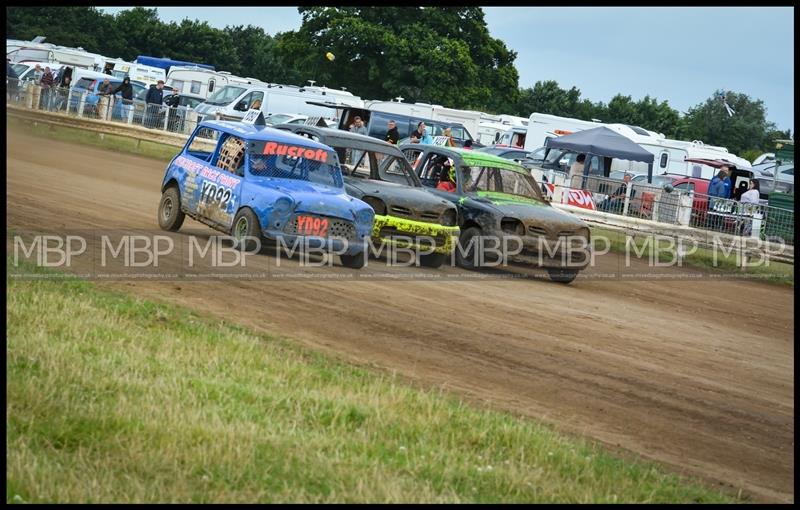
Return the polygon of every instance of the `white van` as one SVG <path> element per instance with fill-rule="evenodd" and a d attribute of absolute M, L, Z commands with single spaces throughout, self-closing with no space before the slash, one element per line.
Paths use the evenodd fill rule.
<path fill-rule="evenodd" d="M 108 68 L 111 72 L 111 76 L 122 79 L 127 75 L 130 79 L 146 83 L 147 85 L 156 84 L 159 79 L 166 83 L 166 75 L 164 69 L 146 65 L 128 62 L 118 58 L 116 59 L 105 59 L 100 71 L 104 72 Z"/>
<path fill-rule="evenodd" d="M 337 110 L 332 108 L 308 103 L 328 103 L 349 106 L 361 107 L 364 101 L 348 92 L 320 87 L 300 87 L 276 84 L 230 84 L 213 93 L 205 102 L 198 105 L 196 111 L 203 116 L 217 116 L 223 120 L 241 120 L 249 109 L 255 105 L 267 115 L 274 113 L 290 113 L 318 117 L 331 118 Z"/>
<path fill-rule="evenodd" d="M 392 101 L 365 101 L 364 109 L 386 113 L 393 113 L 408 116 L 434 120 L 446 123 L 450 122 L 464 126 L 470 134 L 470 137 L 479 132 L 481 119 L 483 112 L 447 108 L 443 106 L 425 103 L 402 103 L 403 98 L 399 97 Z M 484 144 L 480 140 L 474 138 L 477 142 Z"/>
<path fill-rule="evenodd" d="M 172 87 L 180 93 L 197 95 L 207 98 L 216 91 L 227 85 L 236 84 L 248 85 L 253 84 L 267 86 L 267 84 L 255 78 L 243 78 L 224 71 L 217 71 L 196 66 L 172 66 L 167 76 L 166 84 Z"/>

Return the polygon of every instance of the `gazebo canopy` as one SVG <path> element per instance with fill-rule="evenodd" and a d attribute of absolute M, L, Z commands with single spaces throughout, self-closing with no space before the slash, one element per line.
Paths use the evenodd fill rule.
<path fill-rule="evenodd" d="M 628 138 L 604 126 L 595 128 L 589 129 L 558 137 L 545 139 L 545 147 L 564 149 L 598 156 L 643 162 L 652 164 L 655 156 Z"/>

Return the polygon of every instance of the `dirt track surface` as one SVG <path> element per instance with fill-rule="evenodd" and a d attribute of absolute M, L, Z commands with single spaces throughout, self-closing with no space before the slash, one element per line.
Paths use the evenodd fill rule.
<path fill-rule="evenodd" d="M 568 286 L 536 280 L 460 279 L 456 281 L 145 281 L 108 283 L 141 296 L 174 302 L 248 325 L 354 362 L 383 367 L 427 386 L 443 387 L 467 398 L 555 424 L 560 430 L 583 435 L 669 465 L 674 469 L 744 491 L 760 501 L 794 501 L 793 289 L 749 281 L 619 281 L 580 279 Z M 157 229 L 156 212 L 165 164 L 153 160 L 14 133 L 7 134 L 7 228 L 12 229 Z M 213 231 L 187 218 L 184 229 L 209 235 Z M 617 256 L 606 255 L 595 272 L 618 266 Z M 332 274 L 351 274 L 353 270 L 337 267 L 322 269 Z M 466 276 L 460 269 L 445 268 L 443 275 Z M 284 262 L 288 270 L 297 269 L 296 262 Z M 254 255 L 269 262 L 271 255 Z M 392 268 L 398 275 L 408 269 Z"/>

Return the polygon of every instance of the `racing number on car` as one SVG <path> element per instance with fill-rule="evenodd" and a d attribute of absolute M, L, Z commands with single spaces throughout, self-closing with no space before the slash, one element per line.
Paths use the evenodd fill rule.
<path fill-rule="evenodd" d="M 213 184 L 209 182 L 204 182 L 201 193 L 201 201 L 216 203 L 223 209 L 226 207 L 232 196 L 232 192 L 230 188 Z"/>
<path fill-rule="evenodd" d="M 309 216 L 299 216 L 297 219 L 297 232 L 301 235 L 310 235 L 322 237 L 326 236 L 329 224 L 329 220 L 325 218 L 317 218 Z"/>

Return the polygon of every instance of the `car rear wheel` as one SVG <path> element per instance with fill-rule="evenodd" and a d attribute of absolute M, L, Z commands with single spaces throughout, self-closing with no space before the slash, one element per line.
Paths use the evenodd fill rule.
<path fill-rule="evenodd" d="M 444 263 L 446 259 L 446 254 L 437 253 L 421 255 L 420 254 L 419 259 L 420 265 L 426 267 L 437 268 L 441 267 Z"/>
<path fill-rule="evenodd" d="M 360 269 L 364 267 L 366 262 L 366 253 L 367 252 L 363 251 L 359 253 L 352 255 L 344 254 L 340 255 L 342 265 L 349 268 Z"/>
<path fill-rule="evenodd" d="M 573 270 L 555 269 L 547 269 L 551 281 L 561 283 L 568 284 L 572 282 L 578 276 L 578 271 Z"/>
<path fill-rule="evenodd" d="M 475 269 L 475 243 L 478 240 L 472 238 L 480 237 L 482 231 L 477 227 L 471 227 L 462 231 L 458 242 L 458 246 L 456 250 L 456 262 L 458 266 L 467 269 Z"/>
<path fill-rule="evenodd" d="M 163 230 L 172 231 L 178 231 L 185 219 L 185 215 L 181 208 L 179 192 L 177 186 L 171 186 L 163 192 L 159 205 L 158 214 L 159 225 Z"/>
<path fill-rule="evenodd" d="M 241 208 L 234 219 L 231 234 L 234 240 L 234 247 L 241 250 L 248 251 L 254 251 L 259 248 L 259 245 L 262 235 L 259 221 L 252 210 L 248 208 Z"/>

